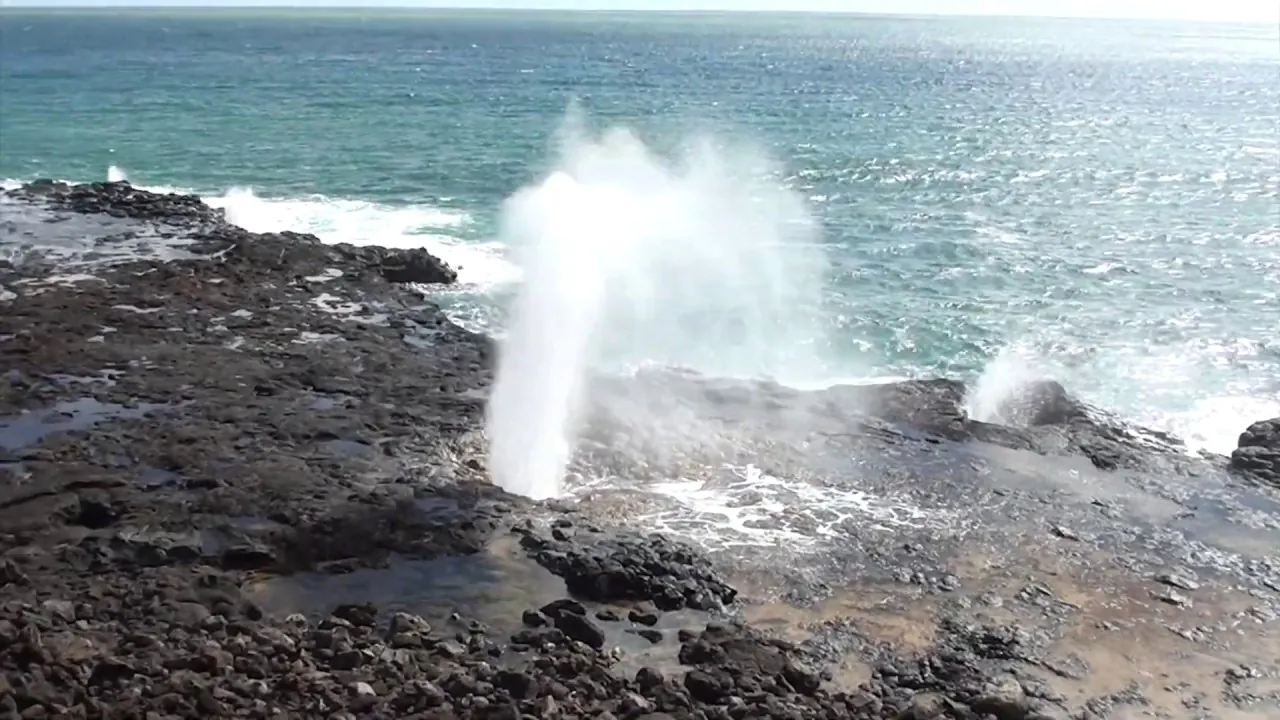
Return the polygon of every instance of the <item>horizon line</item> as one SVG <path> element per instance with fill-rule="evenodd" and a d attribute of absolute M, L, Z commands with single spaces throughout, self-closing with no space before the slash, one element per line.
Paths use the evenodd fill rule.
<path fill-rule="evenodd" d="M 283 2 L 278 3 L 186 5 L 160 2 L 139 4 L 99 4 L 93 5 L 47 4 L 14 0 L 0 6 L 0 15 L 11 11 L 78 12 L 176 11 L 183 12 L 206 11 L 277 11 L 282 10 L 335 12 L 403 11 L 418 12 L 520 13 L 604 14 L 621 13 L 672 15 L 722 14 L 727 15 L 828 15 L 919 19 L 992 18 L 1043 20 L 1077 20 L 1242 25 L 1262 26 L 1267 25 L 1280 27 L 1280 11 L 1274 20 L 1186 18 L 1168 18 L 1145 16 L 1098 16 L 1092 15 L 991 13 L 977 12 L 881 12 L 857 9 L 812 9 L 728 8 L 657 9 L 643 7 L 595 8 L 538 7 L 493 5 L 487 6 L 462 6 L 380 3 L 369 5 L 306 5 Z"/>

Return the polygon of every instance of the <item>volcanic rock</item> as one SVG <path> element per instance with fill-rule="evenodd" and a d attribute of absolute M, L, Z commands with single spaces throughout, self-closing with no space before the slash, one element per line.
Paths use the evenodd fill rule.
<path fill-rule="evenodd" d="M 454 282 L 452 270 L 425 252 L 329 245 L 308 234 L 247 232 L 193 196 L 154 194 L 120 182 L 73 185 L 42 181 L 7 193 L 4 199 L 47 214 L 50 226 L 87 212 L 181 246 L 180 258 L 91 259 L 70 280 L 34 248 L 0 265 L 0 357 L 7 372 L 0 396 L 0 715 L 22 717 L 252 717 L 829 719 L 1066 717 L 1066 700 L 1035 680 L 1086 678 L 1089 664 L 1055 648 L 1067 629 L 1097 631 L 1084 645 L 1107 643 L 1109 633 L 1072 602 L 1091 588 L 1051 587 L 1082 576 L 1110 589 L 1134 580 L 1127 614 L 1150 613 L 1154 652 L 1169 663 L 1197 637 L 1192 656 L 1232 642 L 1211 628 L 1248 627 L 1247 640 L 1265 651 L 1280 575 L 1271 559 L 1209 551 L 1173 534 L 1191 527 L 1176 515 L 1152 530 L 1120 515 L 1127 494 L 1074 498 L 1092 488 L 1156 489 L 1165 504 L 1192 504 L 1187 488 L 1214 486 L 1214 464 L 1189 458 L 1073 399 L 1056 382 L 1034 385 L 1008 425 L 977 423 L 965 416 L 963 383 L 932 380 L 808 391 L 666 370 L 613 379 L 615 406 L 648 418 L 706 415 L 712 451 L 672 462 L 644 455 L 643 434 L 620 413 L 590 460 L 639 488 L 645 471 L 666 479 L 700 473 L 704 493 L 733 492 L 745 476 L 715 473 L 753 463 L 771 479 L 732 499 L 735 511 L 759 513 L 742 526 L 809 542 L 802 554 L 789 540 L 713 547 L 635 528 L 641 507 L 623 491 L 574 503 L 534 503 L 490 485 L 485 471 L 484 396 L 492 381 L 493 341 L 456 326 L 417 283 Z M 1197 701 L 1268 707 L 1272 669 L 1265 658 L 1211 687 Z M 1085 701 L 1090 718 L 1144 698 L 1137 690 Z M 1258 424 L 1238 453 L 1276 449 L 1274 425 Z M 1195 606 L 1147 597 L 1160 582 L 1195 593 Z M 1217 594 L 1248 583 L 1248 602 L 1218 601 Z M 1025 542 L 1048 527 L 1071 541 Z M 90 240 L 104 248 L 131 240 L 115 232 Z M 1271 518 L 1259 510 L 1247 518 L 1261 534 Z M 769 631 L 744 621 L 756 612 L 770 619 Z M 1156 693 L 1173 684 L 1157 677 L 1145 690 Z M 803 625 L 802 642 L 779 638 Z M 1226 557 L 1217 569 L 1191 564 Z"/>
<path fill-rule="evenodd" d="M 1231 468 L 1280 487 L 1280 417 L 1253 423 L 1240 436 L 1237 449 L 1231 454 Z"/>

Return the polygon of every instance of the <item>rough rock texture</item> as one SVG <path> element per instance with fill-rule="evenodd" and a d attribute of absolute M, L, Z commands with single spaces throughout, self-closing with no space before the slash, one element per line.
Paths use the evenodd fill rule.
<path fill-rule="evenodd" d="M 272 624 L 250 614 L 213 612 L 198 600 L 163 586 L 156 592 L 120 587 L 104 592 L 104 599 L 177 609 L 153 619 L 143 610 L 117 614 L 113 622 L 84 602 L 66 609 L 56 600 L 22 608 L 19 619 L 0 621 L 7 665 L 4 709 L 21 717 L 142 717 L 150 712 L 169 717 L 331 717 L 340 712 L 362 717 L 430 718 L 601 717 L 744 718 L 980 718 L 989 713 L 1004 718 L 1054 717 L 1033 711 L 1046 703 L 1031 699 L 1015 677 L 987 678 L 971 653 L 951 652 L 928 661 L 878 668 L 879 682 L 853 693 L 827 691 L 822 676 L 793 644 L 767 638 L 740 624 L 713 623 L 685 637 L 677 654 L 685 670 L 672 674 L 648 666 L 627 674 L 616 672 L 617 654 L 576 639 L 560 625 L 500 638 L 474 622 L 463 631 L 438 630 L 421 617 L 399 612 L 382 622 L 374 605 L 342 606 L 315 623 L 298 614 Z M 584 618 L 568 609 L 560 617 Z"/>
<path fill-rule="evenodd" d="M 951 440 L 976 440 L 1015 449 L 1024 449 L 1043 454 L 1069 454 L 1086 456 L 1096 468 L 1109 470 L 1121 467 L 1141 468 L 1150 456 L 1141 445 L 1150 440 L 1180 446 L 1176 438 L 1148 431 L 1146 439 L 1138 435 L 1135 429 L 1111 420 L 1103 413 L 1070 396 L 1058 382 L 1040 381 L 1029 385 L 1003 403 L 1002 411 L 1010 423 L 998 425 L 972 420 L 964 410 L 966 387 L 961 383 L 946 379 L 873 387 L 867 391 L 869 397 L 857 401 L 869 405 L 877 416 L 893 422 L 907 423 Z M 921 394 L 929 399 L 920 403 Z"/>
<path fill-rule="evenodd" d="M 1240 435 L 1237 449 L 1231 454 L 1231 466 L 1235 469 L 1267 482 L 1280 486 L 1280 418 L 1255 422 Z"/>
<path fill-rule="evenodd" d="M 102 214 L 118 218 L 130 218 L 186 225 L 198 224 L 216 226 L 221 225 L 225 219 L 223 211 L 211 208 L 194 195 L 158 194 L 134 188 L 127 182 L 107 182 L 73 185 L 50 180 L 38 180 L 8 192 L 13 197 L 42 200 L 54 208 L 86 214 Z"/>
<path fill-rule="evenodd" d="M 1087 407 L 1077 399 L 1071 396 L 1060 383 L 1048 380 L 1042 380 L 1028 384 L 1003 403 L 999 412 L 1009 425 L 1025 427 L 1033 427 L 1049 425 L 1065 425 L 1075 421 L 1088 421 L 1089 415 Z"/>
<path fill-rule="evenodd" d="M 456 281 L 457 273 L 443 261 L 424 250 L 419 249 L 395 250 L 372 246 L 358 247 L 345 244 L 333 246 L 350 259 L 375 270 L 387 281 L 395 283 L 450 284 Z"/>
<path fill-rule="evenodd" d="M 559 520 L 550 537 L 531 532 L 526 533 L 521 543 L 531 551 L 536 561 L 566 581 L 567 588 L 576 595 L 599 602 L 650 601 L 663 610 L 695 609 L 700 610 L 720 609 L 732 602 L 738 593 L 723 581 L 705 557 L 690 545 L 659 536 L 648 536 L 631 533 L 602 535 L 598 532 L 585 535 L 565 533 L 573 526 L 568 520 Z"/>
<path fill-rule="evenodd" d="M 43 181 L 0 196 L 0 245 L 12 260 L 0 265 L 0 717 L 31 718 L 718 718 L 1099 718 L 1140 711 L 1166 717 L 1209 718 L 1276 707 L 1280 513 L 1274 496 L 1225 476 L 1226 458 L 1187 458 L 1173 442 L 1112 420 L 1047 381 L 1010 400 L 1006 425 L 977 423 L 964 415 L 964 384 L 945 379 L 807 392 L 664 370 L 598 380 L 569 498 L 535 504 L 487 484 L 482 417 L 496 349 L 488 339 L 454 325 L 417 284 L 454 281 L 454 273 L 424 252 L 326 245 L 308 234 L 248 234 L 193 197 L 151 194 L 118 182 L 71 186 Z M 695 496 L 671 490 L 672 479 L 699 485 Z"/>

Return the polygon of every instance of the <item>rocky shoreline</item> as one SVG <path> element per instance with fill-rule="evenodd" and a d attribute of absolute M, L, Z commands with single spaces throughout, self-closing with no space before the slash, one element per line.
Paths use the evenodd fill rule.
<path fill-rule="evenodd" d="M 662 372 L 599 383 L 600 401 L 574 472 L 583 477 L 618 476 L 626 487 L 734 463 L 805 481 L 773 499 L 742 494 L 710 516 L 752 507 L 764 514 L 739 524 L 742 537 L 766 530 L 788 540 L 717 545 L 697 542 L 703 517 L 656 491 L 578 486 L 572 499 L 536 504 L 487 484 L 481 421 L 496 350 L 490 340 L 457 326 L 432 302 L 430 286 L 452 283 L 457 274 L 426 252 L 324 244 L 310 235 L 246 233 L 195 197 L 156 195 L 119 182 L 71 186 L 41 181 L 3 194 L 0 244 L 12 257 L 0 266 L 0 575 L 0 714 L 25 718 L 754 718 L 1266 718 L 1280 714 L 1280 544 L 1280 422 L 1251 426 L 1232 459 L 1187 457 L 1172 440 L 1109 421 L 1050 382 L 1036 387 L 1002 427 L 964 418 L 962 384 L 942 380 L 807 392 Z M 678 416 L 697 421 L 699 442 L 677 449 L 634 418 Z M 849 508 L 802 512 L 809 489 L 849 500 Z M 636 517 L 659 518 L 669 532 L 644 532 Z M 706 476 L 705 487 L 736 487 L 736 476 Z M 899 498 L 905 510 L 875 506 L 879 497 Z"/>

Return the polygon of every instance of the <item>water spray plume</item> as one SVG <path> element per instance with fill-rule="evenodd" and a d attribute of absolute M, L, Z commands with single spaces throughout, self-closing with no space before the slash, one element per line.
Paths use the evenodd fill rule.
<path fill-rule="evenodd" d="M 585 406 L 589 375 L 603 369 L 618 371 L 649 364 L 685 366 L 711 375 L 809 379 L 815 371 L 818 312 L 826 266 L 815 225 L 801 197 L 784 188 L 763 156 L 740 148 L 730 152 L 708 138 L 690 144 L 677 164 L 663 160 L 628 130 L 615 129 L 593 138 L 573 115 L 559 134 L 560 152 L 556 169 L 538 183 L 516 193 L 503 207 L 501 234 L 523 267 L 523 281 L 514 297 L 488 409 L 489 469 L 495 482 L 511 492 L 539 499 L 558 496 Z"/>

